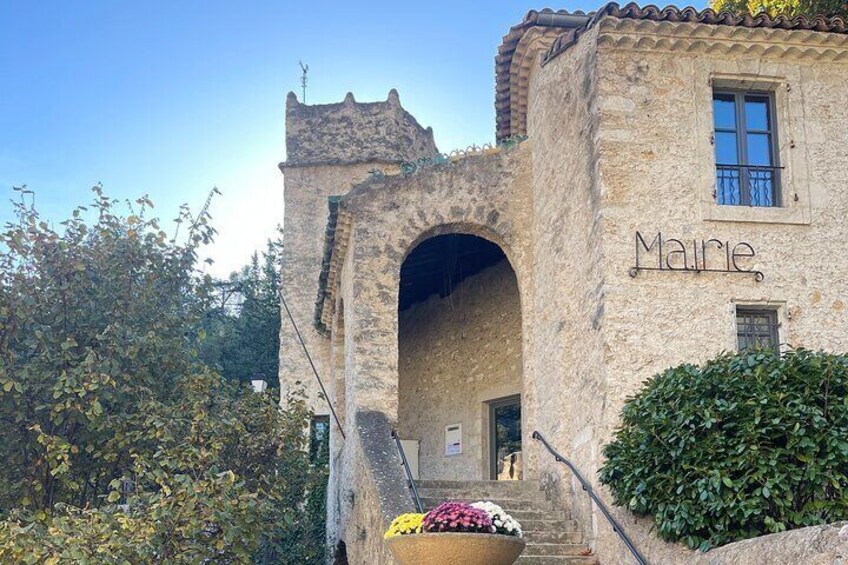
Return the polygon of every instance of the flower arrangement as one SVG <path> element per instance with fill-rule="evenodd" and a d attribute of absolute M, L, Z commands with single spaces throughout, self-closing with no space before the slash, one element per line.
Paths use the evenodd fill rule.
<path fill-rule="evenodd" d="M 395 536 L 421 533 L 422 529 L 422 523 L 425 515 L 418 513 L 406 513 L 398 516 L 393 520 L 389 528 L 384 535 L 385 539 Z"/>
<path fill-rule="evenodd" d="M 472 504 L 453 502 L 446 502 L 424 514 L 408 513 L 402 514 L 395 518 L 384 535 L 385 540 L 394 536 L 425 533 L 453 532 L 476 533 L 492 533 L 519 537 L 523 537 L 523 533 L 520 523 L 507 513 L 502 507 L 489 501 L 480 501 Z"/>
<path fill-rule="evenodd" d="M 445 502 L 427 513 L 424 517 L 422 525 L 422 532 L 458 532 L 481 533 L 493 533 L 493 525 L 492 520 L 488 513 L 465 503 Z"/>
<path fill-rule="evenodd" d="M 465 565 L 513 565 L 526 547 L 520 524 L 499 506 L 488 501 L 482 501 L 472 504 L 446 501 L 425 514 L 403 514 L 395 518 L 384 536 L 386 544 L 398 565 L 442 565 L 461 562 Z"/>
<path fill-rule="evenodd" d="M 523 537 L 523 532 L 520 523 L 507 513 L 500 506 L 489 501 L 481 501 L 471 504 L 472 507 L 485 511 L 491 519 L 495 529 L 495 533 L 520 537 Z"/>

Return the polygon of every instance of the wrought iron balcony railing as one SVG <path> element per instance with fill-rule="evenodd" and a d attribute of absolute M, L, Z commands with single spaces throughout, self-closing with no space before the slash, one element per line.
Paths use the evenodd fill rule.
<path fill-rule="evenodd" d="M 780 174 L 782 167 L 730 164 L 717 164 L 716 169 L 716 190 L 714 195 L 718 204 L 723 205 L 770 207 L 780 206 L 779 196 Z"/>

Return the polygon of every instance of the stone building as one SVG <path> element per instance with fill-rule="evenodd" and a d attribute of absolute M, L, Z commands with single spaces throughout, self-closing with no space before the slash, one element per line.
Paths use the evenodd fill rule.
<path fill-rule="evenodd" d="M 572 476 L 530 435 L 538 430 L 596 485 L 602 449 L 616 427 L 622 403 L 650 376 L 672 365 L 698 361 L 755 342 L 844 351 L 848 346 L 848 262 L 845 258 L 848 180 L 848 28 L 843 20 L 740 18 L 687 9 L 608 5 L 591 14 L 533 10 L 504 36 L 496 58 L 496 146 L 439 155 L 431 133 L 404 110 L 394 89 L 386 102 L 358 103 L 350 93 L 340 104 L 306 106 L 289 93 L 286 116 L 284 293 L 328 392 L 323 399 L 293 330 L 284 320 L 281 338 L 282 393 L 304 385 L 330 441 L 329 544 L 344 542 L 351 564 L 391 563 L 381 536 L 394 514 L 415 510 L 391 431 L 399 434 L 425 497 L 477 492 L 531 501 L 516 507 L 526 521 L 537 521 L 548 557 L 523 558 L 529 563 L 628 563 L 626 550 Z M 696 563 L 695 554 L 658 540 L 647 523 L 618 508 L 613 511 L 652 563 Z M 329 418 L 328 403 L 335 408 L 341 429 Z"/>

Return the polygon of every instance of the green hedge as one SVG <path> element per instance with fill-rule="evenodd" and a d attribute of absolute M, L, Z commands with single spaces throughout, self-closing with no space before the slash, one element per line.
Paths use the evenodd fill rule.
<path fill-rule="evenodd" d="M 635 397 L 628 399 L 622 413 L 622 425 L 604 451 L 606 461 L 601 470 L 600 481 L 610 487 L 616 504 L 655 519 L 660 537 L 703 550 L 737 540 L 794 528 L 848 519 L 848 356 L 794 349 L 780 356 L 764 351 L 722 355 L 700 367 L 685 364 L 652 377 Z"/>

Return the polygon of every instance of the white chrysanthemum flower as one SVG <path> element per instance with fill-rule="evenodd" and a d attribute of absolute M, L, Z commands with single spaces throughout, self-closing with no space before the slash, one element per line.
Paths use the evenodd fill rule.
<path fill-rule="evenodd" d="M 523 537 L 523 532 L 518 521 L 504 511 L 502 507 L 489 501 L 482 501 L 471 504 L 471 506 L 484 511 L 489 515 L 492 520 L 494 533 L 498 533 L 508 535 L 513 535 L 519 537 Z"/>

